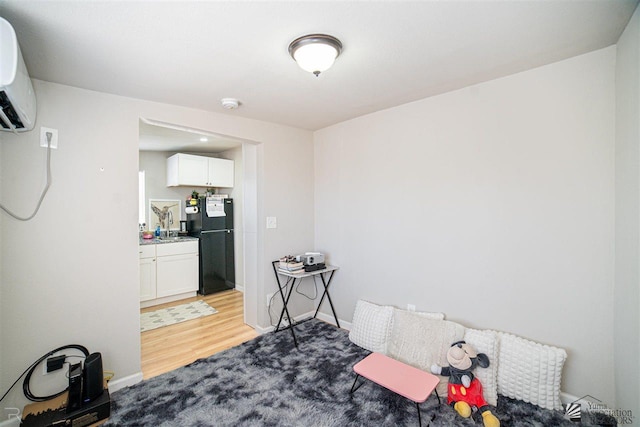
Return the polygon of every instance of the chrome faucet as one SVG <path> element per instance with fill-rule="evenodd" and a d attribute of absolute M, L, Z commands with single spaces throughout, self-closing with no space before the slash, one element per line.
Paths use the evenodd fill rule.
<path fill-rule="evenodd" d="M 171 237 L 171 233 L 170 229 L 172 224 L 174 223 L 173 219 L 173 215 L 170 209 L 167 213 L 166 222 L 166 237 L 169 238 Z"/>

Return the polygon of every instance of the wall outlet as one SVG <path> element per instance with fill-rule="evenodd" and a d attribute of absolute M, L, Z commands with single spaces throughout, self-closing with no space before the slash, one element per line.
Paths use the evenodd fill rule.
<path fill-rule="evenodd" d="M 269 293 L 271 294 L 267 294 L 266 299 L 266 307 L 269 308 L 273 297 L 274 295 L 274 293 Z"/>
<path fill-rule="evenodd" d="M 407 310 L 410 311 L 415 312 L 416 310 L 416 306 L 412 304 L 407 304 Z"/>
<path fill-rule="evenodd" d="M 275 217 L 266 217 L 266 228 L 270 229 L 274 229 L 277 228 L 277 218 Z"/>
<path fill-rule="evenodd" d="M 53 150 L 58 148 L 58 130 L 44 127 L 41 127 L 40 140 L 40 146 L 46 148 L 47 148 L 48 144 L 47 133 L 51 133 L 51 139 L 50 146 Z"/>

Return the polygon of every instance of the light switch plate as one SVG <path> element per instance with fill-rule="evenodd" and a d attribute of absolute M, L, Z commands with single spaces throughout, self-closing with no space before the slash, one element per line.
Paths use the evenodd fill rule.
<path fill-rule="evenodd" d="M 273 229 L 277 228 L 277 218 L 275 217 L 266 217 L 266 228 L 269 229 Z"/>
<path fill-rule="evenodd" d="M 58 149 L 58 130 L 44 127 L 41 127 L 40 140 L 40 146 L 46 148 L 47 148 L 48 144 L 47 137 L 47 133 L 51 133 L 52 137 L 51 136 L 50 148 L 54 149 Z"/>

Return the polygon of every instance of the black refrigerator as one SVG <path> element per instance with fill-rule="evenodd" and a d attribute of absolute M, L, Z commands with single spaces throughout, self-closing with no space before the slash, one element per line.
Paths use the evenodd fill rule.
<path fill-rule="evenodd" d="M 209 209 L 207 209 L 207 198 L 202 197 L 198 199 L 198 212 L 187 214 L 187 229 L 190 236 L 199 237 L 199 294 L 206 295 L 235 288 L 234 236 L 233 213 L 233 199 L 209 200 Z"/>

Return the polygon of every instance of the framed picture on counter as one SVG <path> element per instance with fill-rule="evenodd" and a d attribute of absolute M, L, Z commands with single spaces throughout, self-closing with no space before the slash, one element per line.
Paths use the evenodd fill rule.
<path fill-rule="evenodd" d="M 158 224 L 162 230 L 179 230 L 180 226 L 181 201 L 179 200 L 149 199 L 149 230 L 155 230 Z"/>

